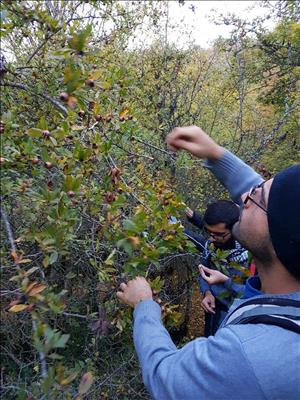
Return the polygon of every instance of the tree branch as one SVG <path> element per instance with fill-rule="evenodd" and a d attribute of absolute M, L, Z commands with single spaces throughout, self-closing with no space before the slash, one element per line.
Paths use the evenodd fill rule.
<path fill-rule="evenodd" d="M 155 149 L 165 154 L 174 160 L 174 159 L 173 155 L 169 153 L 169 152 L 158 147 L 152 144 L 146 142 L 134 136 L 132 136 L 133 139 L 138 142 Z"/>
<path fill-rule="evenodd" d="M 47 376 L 47 369 L 45 353 L 41 351 L 39 351 L 39 354 L 41 366 L 41 374 L 42 378 L 46 378 Z M 37 329 L 37 328 L 35 320 L 32 320 L 32 326 L 35 333 Z"/>
<path fill-rule="evenodd" d="M 65 107 L 56 100 L 49 96 L 45 94 L 41 93 L 37 93 L 37 95 L 43 98 L 49 102 L 53 105 L 60 111 L 65 115 L 67 115 L 68 112 L 66 107 Z M 27 91 L 36 93 L 33 88 L 30 87 L 22 84 L 16 83 L 5 82 L 1 83 L 1 86 L 10 87 Z"/>
<path fill-rule="evenodd" d="M 11 250 L 11 254 L 16 254 L 16 247 L 14 241 L 14 239 L 11 227 L 5 212 L 4 211 L 2 207 L 0 207 L 0 213 L 1 219 L 2 219 L 5 226 L 5 227 L 10 244 Z"/>

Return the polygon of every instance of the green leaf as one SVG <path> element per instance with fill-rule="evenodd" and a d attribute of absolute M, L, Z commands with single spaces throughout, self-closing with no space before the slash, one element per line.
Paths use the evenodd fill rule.
<path fill-rule="evenodd" d="M 76 277 L 76 274 L 74 272 L 70 272 L 68 273 L 67 273 L 65 277 L 68 279 L 74 279 L 72 278 Z"/>
<path fill-rule="evenodd" d="M 127 219 L 123 221 L 123 226 L 125 230 L 133 232 L 137 232 L 138 230 L 136 224 L 132 221 L 133 220 Z"/>
<path fill-rule="evenodd" d="M 65 334 L 61 335 L 61 336 L 58 341 L 56 341 L 53 347 L 56 348 L 64 348 L 66 344 L 69 339 L 70 335 L 68 334 Z"/>
<path fill-rule="evenodd" d="M 88 25 L 86 28 L 73 35 L 71 39 L 69 41 L 69 47 L 75 50 L 79 53 L 82 52 L 86 45 L 87 40 L 90 35 L 92 31 L 92 25 Z"/>
<path fill-rule="evenodd" d="M 104 264 L 109 265 L 113 265 L 114 263 L 113 258 L 116 252 L 116 249 L 114 249 L 107 258 L 104 262 Z"/>
<path fill-rule="evenodd" d="M 34 128 L 30 128 L 27 132 L 27 134 L 31 137 L 37 138 L 41 137 L 42 133 L 42 130 L 40 129 Z"/>
<path fill-rule="evenodd" d="M 52 136 L 50 136 L 50 140 L 54 146 L 57 146 L 57 142 L 56 139 Z"/>
<path fill-rule="evenodd" d="M 131 255 L 133 251 L 133 247 L 127 239 L 125 238 L 126 239 L 122 239 L 117 242 L 117 247 L 122 248 L 123 248 L 125 252 Z"/>
<path fill-rule="evenodd" d="M 51 253 L 49 260 L 49 264 L 51 265 L 55 263 L 57 261 L 58 257 L 58 253 L 55 251 Z"/>
<path fill-rule="evenodd" d="M 63 358 L 63 356 L 55 353 L 51 354 L 48 356 L 48 357 L 53 360 L 62 360 Z"/>

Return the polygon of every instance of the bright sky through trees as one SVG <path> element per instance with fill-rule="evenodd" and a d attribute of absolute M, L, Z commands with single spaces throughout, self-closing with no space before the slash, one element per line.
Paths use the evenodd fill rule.
<path fill-rule="evenodd" d="M 205 0 L 195 1 L 184 1 L 184 4 L 180 4 L 177 0 L 168 1 L 168 17 L 169 22 L 172 27 L 168 26 L 167 38 L 169 43 L 176 43 L 177 46 L 184 47 L 187 45 L 187 37 L 189 36 L 194 43 L 204 48 L 208 48 L 212 42 L 219 36 L 228 37 L 232 28 L 223 24 L 217 25 L 211 20 L 216 18 L 221 14 L 225 15 L 229 14 L 235 14 L 242 18 L 247 18 L 249 22 L 258 17 L 261 17 L 268 12 L 263 6 L 263 1 L 209 1 Z M 135 40 L 135 44 L 140 41 L 144 44 L 150 44 L 152 39 L 148 32 L 146 38 L 143 34 L 142 29 Z M 271 28 L 275 25 L 275 20 L 267 20 L 265 24 L 266 28 Z M 275 5 L 278 1 L 270 1 Z M 182 34 L 184 26 L 186 34 Z"/>

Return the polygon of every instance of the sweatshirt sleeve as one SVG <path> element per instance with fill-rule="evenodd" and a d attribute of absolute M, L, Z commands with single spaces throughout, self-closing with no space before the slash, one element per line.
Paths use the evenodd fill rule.
<path fill-rule="evenodd" d="M 230 291 L 235 298 L 240 297 L 244 294 L 245 290 L 245 285 L 241 284 L 234 283 L 232 279 L 230 278 L 224 282 L 224 287 Z"/>
<path fill-rule="evenodd" d="M 202 215 L 194 211 L 192 217 L 188 217 L 187 215 L 187 220 L 191 223 L 193 224 L 200 229 L 202 229 L 203 225 L 203 220 Z"/>
<path fill-rule="evenodd" d="M 187 229 L 185 229 L 184 232 L 188 239 L 192 241 L 198 250 L 202 253 L 205 248 L 205 246 L 207 239 L 203 236 Z"/>
<path fill-rule="evenodd" d="M 240 400 L 240 394 L 243 393 L 243 400 L 251 400 L 262 397 L 251 368 L 248 367 L 248 363 L 245 357 L 240 340 L 230 328 L 220 329 L 215 335 L 208 338 L 201 338 L 191 341 L 180 349 L 177 349 L 169 334 L 160 321 L 161 313 L 159 305 L 150 299 L 139 303 L 136 307 L 134 313 L 134 344 L 140 363 L 144 382 L 154 400 L 182 400 L 221 399 Z M 249 388 L 246 392 L 245 396 L 245 387 Z M 234 385 L 228 384 L 234 381 Z M 251 381 L 251 388 L 248 387 Z"/>
<path fill-rule="evenodd" d="M 227 150 L 225 150 L 223 157 L 219 160 L 216 161 L 208 160 L 205 162 L 204 166 L 210 170 L 215 176 L 226 188 L 230 193 L 232 200 L 240 204 L 240 196 L 244 193 L 248 191 L 253 186 L 262 182 L 263 178 L 250 167 L 246 164 L 240 159 Z"/>
<path fill-rule="evenodd" d="M 200 291 L 202 292 L 203 296 L 207 290 L 211 291 L 210 285 L 200 276 L 198 279 L 198 284 L 199 282 Z"/>

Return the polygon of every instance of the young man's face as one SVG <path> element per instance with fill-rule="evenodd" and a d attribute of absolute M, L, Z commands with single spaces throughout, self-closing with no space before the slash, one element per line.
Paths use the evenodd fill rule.
<path fill-rule="evenodd" d="M 221 223 L 213 225 L 209 225 L 206 223 L 204 223 L 204 231 L 211 243 L 212 242 L 217 247 L 221 247 L 228 242 L 231 238 L 232 237 L 230 229 L 226 228 L 226 224 L 225 223 Z"/>
<path fill-rule="evenodd" d="M 232 231 L 233 235 L 242 245 L 253 253 L 253 255 L 262 261 L 270 261 L 275 254 L 271 242 L 268 228 L 267 211 L 269 193 L 273 180 L 273 179 L 266 181 L 242 195 L 242 199 L 244 204 L 241 210 L 239 221 L 234 224 Z"/>

